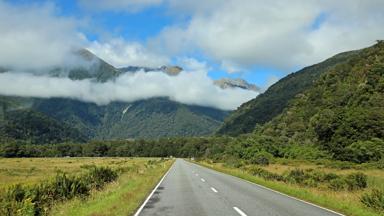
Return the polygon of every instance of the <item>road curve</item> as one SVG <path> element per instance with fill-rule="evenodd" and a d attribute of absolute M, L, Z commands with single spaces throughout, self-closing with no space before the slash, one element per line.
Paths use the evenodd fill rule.
<path fill-rule="evenodd" d="M 329 216 L 342 215 L 289 197 L 272 191 L 262 187 L 222 173 L 187 162 L 181 159 L 177 159 L 167 175 L 136 215 L 143 216 L 230 216 Z"/>

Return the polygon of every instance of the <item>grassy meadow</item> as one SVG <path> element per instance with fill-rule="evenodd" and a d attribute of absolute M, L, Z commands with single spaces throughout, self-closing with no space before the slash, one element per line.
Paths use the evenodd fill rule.
<path fill-rule="evenodd" d="M 263 166 L 247 164 L 238 164 L 235 166 L 229 164 L 216 162 L 209 160 L 199 161 L 198 164 L 210 168 L 259 184 L 278 191 L 319 205 L 331 209 L 349 216 L 380 216 L 384 215 L 384 210 L 371 208 L 364 205 L 361 201 L 362 196 L 369 193 L 374 189 L 384 191 L 384 170 L 367 166 L 346 166 L 334 165 L 338 162 L 328 163 L 320 163 L 298 160 L 278 159 L 273 163 Z M 310 173 L 315 173 L 327 176 L 341 176 L 341 178 L 346 178 L 346 176 L 352 176 L 357 173 L 363 173 L 366 177 L 366 187 L 360 189 L 332 188 L 337 181 L 331 181 L 331 184 L 310 179 L 304 179 L 304 176 L 315 176 Z M 288 177 L 293 173 L 297 173 L 297 169 L 303 171 L 303 182 L 290 181 Z"/>
<path fill-rule="evenodd" d="M 92 167 L 105 167 L 118 173 L 118 178 L 114 181 L 104 185 L 98 189 L 93 188 L 84 196 L 73 196 L 69 198 L 54 200 L 49 205 L 49 210 L 38 214 L 45 215 L 132 215 L 150 192 L 159 180 L 172 164 L 174 160 L 165 160 L 158 158 L 113 158 L 103 157 L 101 158 L 0 158 L 0 191 L 6 191 L 18 185 L 27 188 L 41 188 L 43 183 L 57 181 L 57 177 L 58 173 L 63 173 L 76 179 L 78 179 L 87 174 Z M 32 211 L 24 211 L 25 206 L 20 208 L 21 215 L 33 215 Z M 18 215 L 18 213 L 11 213 L 8 215 Z"/>

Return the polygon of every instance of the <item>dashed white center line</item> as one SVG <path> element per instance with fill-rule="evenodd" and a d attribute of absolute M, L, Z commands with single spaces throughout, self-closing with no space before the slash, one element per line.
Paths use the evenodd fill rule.
<path fill-rule="evenodd" d="M 205 179 L 201 178 L 201 181 L 204 182 L 205 182 Z"/>
<path fill-rule="evenodd" d="M 215 188 L 211 187 L 211 190 L 216 193 L 218 193 L 218 192 Z"/>
<path fill-rule="evenodd" d="M 247 216 L 242 210 L 237 207 L 233 207 L 233 208 L 239 215 L 243 216 Z"/>

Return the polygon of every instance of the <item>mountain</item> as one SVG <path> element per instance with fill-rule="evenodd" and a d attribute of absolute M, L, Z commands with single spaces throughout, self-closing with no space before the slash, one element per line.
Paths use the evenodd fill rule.
<path fill-rule="evenodd" d="M 118 68 L 120 69 L 118 70 L 124 73 L 125 72 L 130 72 L 132 73 L 140 71 L 149 72 L 154 72 L 159 71 L 167 74 L 171 76 L 176 76 L 184 69 L 178 66 L 163 66 L 155 68 L 148 67 L 134 66 L 129 66 L 127 67 Z"/>
<path fill-rule="evenodd" d="M 384 42 L 380 41 L 375 45 L 359 51 L 348 57 L 345 61 L 330 68 L 317 79 L 312 86 L 292 99 L 282 113 L 260 128 L 257 132 L 270 136 L 280 138 L 287 143 L 304 144 L 315 144 L 328 151 L 337 159 L 346 160 L 352 157 L 364 157 L 355 160 L 362 162 L 367 161 L 384 150 L 383 142 L 384 136 Z"/>
<path fill-rule="evenodd" d="M 304 68 L 297 72 L 291 74 L 280 80 L 254 99 L 243 104 L 235 111 L 231 113 L 229 117 L 225 119 L 224 124 L 218 129 L 217 134 L 225 134 L 235 136 L 241 134 L 252 132 L 257 124 L 262 124 L 269 121 L 281 113 L 284 109 L 295 96 L 305 91 L 313 86 L 315 81 L 325 72 L 331 68 L 348 60 L 358 55 L 359 51 L 351 51 L 349 52 L 341 53 L 318 64 Z"/>
<path fill-rule="evenodd" d="M 63 142 L 71 141 L 74 142 L 83 142 L 88 139 L 77 130 L 66 124 L 65 124 L 36 111 L 27 108 L 19 109 L 18 100 L 11 100 L 13 104 L 2 103 L 0 109 L 0 141 L 13 140 L 23 140 L 35 144 L 43 144 Z M 0 101 L 4 101 L 6 99 L 1 96 Z"/>
<path fill-rule="evenodd" d="M 255 92 L 260 92 L 261 90 L 260 88 L 253 84 L 251 84 L 242 79 L 236 78 L 238 79 L 223 78 L 222 79 L 216 80 L 215 79 L 214 84 L 222 88 L 222 89 L 233 88 L 238 88 L 248 90 L 257 91 Z"/>
<path fill-rule="evenodd" d="M 145 100 L 136 101 L 131 103 L 115 102 L 103 106 L 99 106 L 93 103 L 89 103 L 65 98 L 52 98 L 48 99 L 32 98 L 8 97 L 0 97 L 0 118 L 10 118 L 14 110 L 31 113 L 35 117 L 33 122 L 37 125 L 46 124 L 48 118 L 50 122 L 48 127 L 52 127 L 58 123 L 66 127 L 69 126 L 75 131 L 80 133 L 79 137 L 89 139 L 120 139 L 143 138 L 151 138 L 179 136 L 201 136 L 213 134 L 222 123 L 224 118 L 229 112 L 207 107 L 187 105 L 172 101 L 166 98 L 153 98 Z M 135 67 L 134 66 L 118 69 L 99 58 L 87 50 L 83 49 L 75 52 L 77 65 L 73 65 L 65 67 L 58 67 L 49 71 L 49 75 L 60 77 L 65 76 L 75 80 L 92 79 L 96 82 L 105 82 L 114 79 L 123 73 L 131 72 L 135 72 L 139 70 L 150 71 L 160 71 L 170 76 L 177 76 L 183 69 L 177 66 L 164 66 L 157 68 Z M 65 141 L 48 135 L 50 134 L 35 133 L 35 141 L 39 135 L 45 143 Z M 58 130 L 43 130 L 41 131 L 56 133 Z M 14 138 L 26 139 L 27 137 L 21 135 Z M 8 125 L 7 128 L 12 128 L 12 125 Z M 45 137 L 52 138 L 51 140 L 46 139 Z"/>
<path fill-rule="evenodd" d="M 114 102 L 104 106 L 74 100 L 59 98 L 53 99 L 37 99 L 32 108 L 61 122 L 71 125 L 76 129 L 80 131 L 88 137 L 94 139 L 117 139 L 140 138 L 153 138 L 177 136 L 199 136 L 212 134 L 221 124 L 228 112 L 208 107 L 196 106 L 187 105 L 172 101 L 166 98 L 155 98 L 137 101 L 131 103 L 119 102 Z"/>
<path fill-rule="evenodd" d="M 54 75 L 63 75 L 67 76 L 72 79 L 75 80 L 89 79 L 90 78 L 100 82 L 105 82 L 114 78 L 121 74 L 121 71 L 120 71 L 100 58 L 95 55 L 86 49 L 81 49 L 74 52 L 74 56 L 78 58 L 78 63 L 70 67 L 59 67 L 49 72 Z"/>

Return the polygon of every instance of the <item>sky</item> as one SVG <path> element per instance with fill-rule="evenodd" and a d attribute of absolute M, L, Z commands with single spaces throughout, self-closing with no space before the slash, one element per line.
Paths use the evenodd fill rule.
<path fill-rule="evenodd" d="M 380 0 L 277 0 L 273 1 L 259 0 L 84 0 L 37 0 L 33 1 L 21 0 L 0 0 L 0 66 L 11 67 L 18 71 L 24 72 L 29 68 L 37 69 L 73 63 L 73 59 L 67 56 L 75 47 L 85 47 L 115 67 L 136 66 L 158 67 L 164 65 L 179 65 L 190 72 L 198 71 L 213 80 L 225 77 L 244 79 L 259 86 L 264 90 L 281 78 L 306 66 L 312 65 L 341 52 L 366 47 L 374 44 L 376 40 L 384 38 L 384 11 L 384 1 Z M 240 105 L 238 101 L 224 109 L 233 109 Z M 243 98 L 244 102 L 257 95 L 248 94 Z"/>

